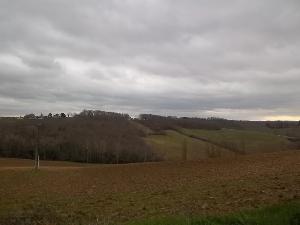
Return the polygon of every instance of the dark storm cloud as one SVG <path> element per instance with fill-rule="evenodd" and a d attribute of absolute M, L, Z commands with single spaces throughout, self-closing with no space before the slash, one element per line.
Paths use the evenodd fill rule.
<path fill-rule="evenodd" d="M 147 112 L 165 114 L 195 116 L 222 116 L 230 118 L 259 119 L 287 116 L 294 118 L 300 117 L 300 28 L 300 4 L 298 0 L 279 0 L 251 1 L 241 0 L 221 1 L 137 0 L 45 0 L 41 1 L 33 0 L 22 1 L 10 0 L 0 0 L 0 106 L 2 115 L 16 115 L 20 113 L 58 111 L 77 111 L 86 108 L 121 111 L 135 114 Z"/>

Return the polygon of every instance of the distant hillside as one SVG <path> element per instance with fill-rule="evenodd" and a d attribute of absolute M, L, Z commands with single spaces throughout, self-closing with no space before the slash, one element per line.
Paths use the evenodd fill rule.
<path fill-rule="evenodd" d="M 184 157 L 188 160 L 195 160 L 208 158 L 225 157 L 230 157 L 234 156 L 234 153 L 227 149 L 217 146 L 213 144 L 192 138 L 173 130 L 168 130 L 161 134 L 148 135 L 145 139 L 152 147 L 154 152 L 162 158 L 166 160 L 182 160 Z M 182 152 L 186 150 L 186 153 Z"/>
<path fill-rule="evenodd" d="M 48 160 L 61 160 L 91 163 L 123 163 L 168 160 L 193 160 L 214 157 L 225 157 L 237 154 L 245 154 L 257 152 L 266 152 L 300 148 L 300 129 L 299 122 L 267 121 L 239 121 L 216 118 L 208 118 L 166 117 L 148 114 L 144 114 L 135 120 L 126 114 L 93 110 L 85 110 L 80 113 L 70 115 L 63 113 L 40 115 L 29 114 L 21 118 L 0 118 L 0 157 L 33 158 L 37 148 L 41 159 Z"/>
<path fill-rule="evenodd" d="M 185 158 L 194 160 L 203 158 L 220 157 L 225 157 L 234 155 L 255 153 L 262 152 L 272 152 L 293 149 L 300 149 L 300 142 L 299 138 L 300 130 L 299 122 L 271 121 L 242 121 L 228 120 L 217 118 L 188 118 L 166 117 L 148 114 L 148 115 L 143 114 L 137 121 L 152 131 L 145 139 L 152 147 L 155 153 L 168 160 L 179 160 Z"/>

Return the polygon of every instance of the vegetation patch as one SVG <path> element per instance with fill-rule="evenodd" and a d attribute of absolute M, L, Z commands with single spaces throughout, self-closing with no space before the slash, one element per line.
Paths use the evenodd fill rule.
<path fill-rule="evenodd" d="M 164 218 L 154 219 L 128 223 L 127 225 L 300 225 L 300 202 L 291 202 L 270 207 L 259 209 L 253 211 L 249 211 L 223 216 L 197 217 L 180 217 Z"/>
<path fill-rule="evenodd" d="M 222 157 L 233 156 L 233 153 L 224 148 L 214 145 L 214 144 L 193 138 L 173 130 L 167 130 L 162 134 L 157 134 L 148 136 L 145 140 L 149 143 L 156 155 L 158 155 L 162 158 L 166 160 L 180 160 L 184 159 L 191 160 L 196 160 L 200 159 Z M 215 130 L 211 132 L 216 132 Z"/>
<path fill-rule="evenodd" d="M 264 132 L 245 130 L 226 129 L 216 130 L 190 129 L 181 129 L 182 133 L 192 137 L 198 138 L 203 138 L 224 148 L 233 151 L 237 153 L 245 153 L 268 152 L 279 151 L 288 149 L 292 147 L 286 137 L 276 135 L 268 132 Z"/>

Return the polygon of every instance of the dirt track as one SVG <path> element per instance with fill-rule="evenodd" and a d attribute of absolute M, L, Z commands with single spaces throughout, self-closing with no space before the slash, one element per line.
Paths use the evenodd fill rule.
<path fill-rule="evenodd" d="M 132 219 L 163 215 L 186 214 L 198 214 L 221 213 L 260 206 L 290 200 L 299 199 L 300 193 L 300 151 L 285 152 L 244 156 L 232 159 L 219 159 L 190 162 L 170 162 L 122 165 L 110 165 L 79 167 L 78 164 L 58 163 L 59 168 L 51 167 L 51 163 L 35 174 L 30 167 L 32 162 L 22 162 L 22 169 L 18 168 L 18 160 L 0 160 L 0 175 L 1 179 L 0 188 L 0 208 L 3 214 L 11 209 L 18 210 L 25 208 L 34 208 L 38 203 L 40 207 L 47 206 L 62 214 L 73 216 L 78 215 L 104 218 L 109 221 L 123 222 Z"/>

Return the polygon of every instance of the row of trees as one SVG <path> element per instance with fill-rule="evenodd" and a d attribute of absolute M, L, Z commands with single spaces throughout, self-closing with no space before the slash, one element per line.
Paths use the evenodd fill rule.
<path fill-rule="evenodd" d="M 300 126 L 300 121 L 246 121 L 228 120 L 214 117 L 204 118 L 193 117 L 193 118 L 186 117 L 164 116 L 149 114 L 142 114 L 135 120 L 141 123 L 156 131 L 162 130 L 173 129 L 177 127 L 191 128 L 198 129 L 208 129 L 217 130 L 223 128 L 247 129 L 248 128 L 261 128 L 265 127 L 273 129 L 291 128 Z M 40 115 L 36 115 L 32 113 L 28 114 L 23 117 L 25 119 L 53 119 L 75 117 L 94 119 L 99 119 L 116 120 L 123 119 L 128 120 L 132 119 L 128 114 L 102 111 L 98 110 L 84 110 L 78 114 L 74 113 L 54 113 L 56 114 L 49 113 L 46 117 L 41 113 Z"/>
<path fill-rule="evenodd" d="M 227 120 L 224 119 L 211 117 L 212 118 L 199 118 L 177 117 L 172 117 L 168 116 L 166 117 L 157 115 L 147 114 L 141 114 L 138 120 L 138 122 L 139 122 L 153 130 L 157 132 L 170 129 L 175 130 L 179 127 L 187 128 L 192 129 L 201 129 L 218 130 L 222 128 L 241 128 L 239 121 Z"/>
<path fill-rule="evenodd" d="M 109 112 L 97 110 L 83 110 L 83 111 L 77 114 L 75 113 L 71 113 L 65 114 L 64 112 L 60 113 L 56 113 L 54 114 L 50 113 L 47 115 L 46 116 L 41 113 L 40 115 L 36 115 L 32 113 L 28 114 L 27 114 L 22 118 L 25 119 L 52 119 L 65 118 L 76 117 L 94 119 L 104 119 L 115 120 L 124 119 L 128 120 L 131 119 L 129 115 L 128 114 L 112 112 Z"/>
<path fill-rule="evenodd" d="M 50 113 L 46 116 L 45 117 L 42 113 L 38 116 L 32 113 L 30 114 L 28 114 L 23 117 L 25 119 L 46 119 L 59 118 L 63 118 L 70 117 L 69 113 L 67 116 L 65 113 L 58 113 L 54 114 Z"/>
<path fill-rule="evenodd" d="M 159 132 L 163 130 L 172 129 L 176 129 L 180 127 L 192 129 L 201 129 L 218 130 L 223 128 L 236 129 L 262 129 L 269 128 L 273 129 L 292 128 L 300 127 L 300 121 L 248 121 L 230 120 L 219 118 L 213 117 L 205 118 L 201 118 L 193 117 L 195 118 L 184 117 L 164 116 L 149 114 L 141 114 L 137 120 L 139 122 L 155 131 Z"/>
<path fill-rule="evenodd" d="M 296 122 L 297 121 L 267 121 L 266 124 L 267 127 L 273 129 L 278 129 L 289 128 L 300 127 L 300 121 Z"/>

